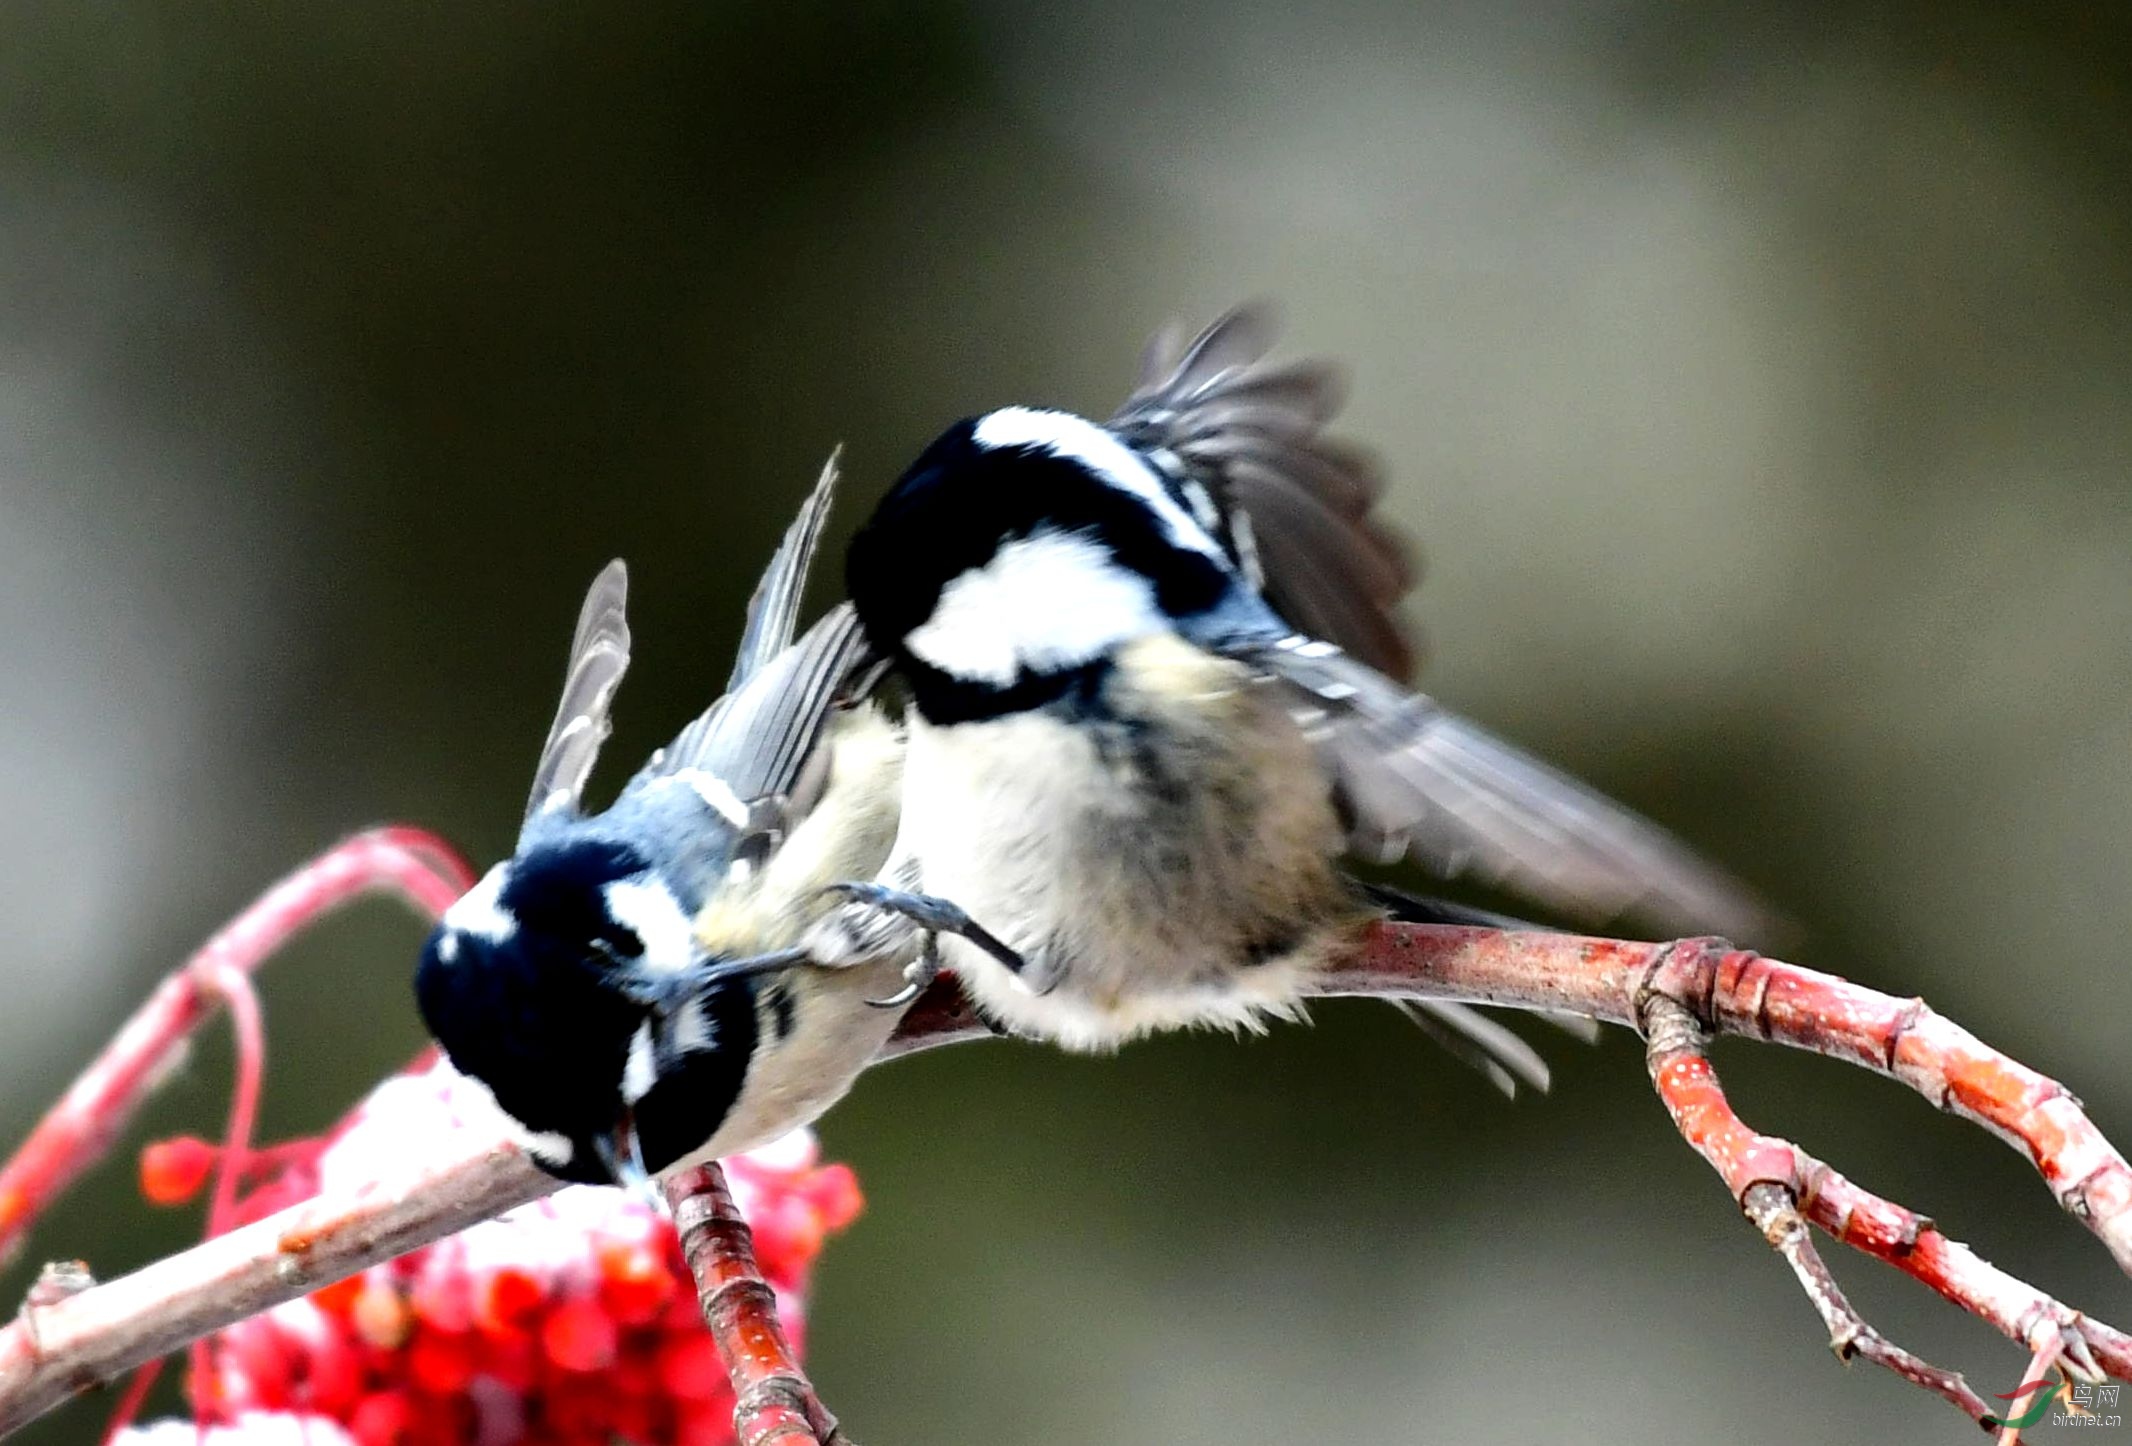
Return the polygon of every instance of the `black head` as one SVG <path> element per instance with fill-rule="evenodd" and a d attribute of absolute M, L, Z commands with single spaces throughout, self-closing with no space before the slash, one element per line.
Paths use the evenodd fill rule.
<path fill-rule="evenodd" d="M 921 713 L 938 723 L 1043 705 L 1079 689 L 1119 645 L 1220 607 L 1246 585 L 1212 530 L 1211 503 L 1200 494 L 1201 509 L 1148 459 L 1096 424 L 1066 413 L 1010 408 L 958 422 L 934 442 L 894 486 L 850 545 L 846 585 L 871 643 L 904 670 Z"/>
<path fill-rule="evenodd" d="M 730 1109 L 753 1046 L 752 986 L 742 979 L 657 1020 L 626 984 L 690 965 L 693 952 L 688 914 L 640 851 L 614 840 L 562 834 L 499 865 L 447 912 L 424 949 L 416 974 L 417 998 L 426 1023 L 458 1070 L 486 1084 L 503 1110 L 526 1131 L 533 1156 L 550 1172 L 570 1180 L 605 1183 L 612 1177 L 601 1157 L 623 1119 L 633 1111 L 647 1163 L 656 1170 L 702 1143 Z"/>

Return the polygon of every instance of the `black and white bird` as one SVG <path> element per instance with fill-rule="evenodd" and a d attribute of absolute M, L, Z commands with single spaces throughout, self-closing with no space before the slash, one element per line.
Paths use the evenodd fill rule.
<path fill-rule="evenodd" d="M 1185 348 L 1158 337 L 1136 389 L 1108 421 L 1017 405 L 958 422 L 931 444 L 888 493 L 849 548 L 847 587 L 868 638 L 901 677 L 910 701 L 899 835 L 873 888 L 806 936 L 817 958 L 871 957 L 898 927 L 939 932 L 942 959 L 996 1022 L 1075 1048 L 1103 1048 L 1151 1030 L 1193 1024 L 1238 1025 L 1289 1012 L 1355 925 L 1385 906 L 1340 871 L 1342 854 L 1411 855 L 1438 876 L 1469 875 L 1592 919 L 1632 912 L 1667 923 L 1752 930 L 1760 914 L 1747 894 L 1653 825 L 1405 687 L 1413 658 L 1392 611 L 1411 582 L 1401 551 L 1369 514 L 1382 484 L 1366 455 L 1321 433 L 1343 398 L 1338 373 L 1320 363 L 1267 364 L 1267 318 L 1250 308 L 1224 317 Z M 1425 1017 L 1442 1034 L 1535 1083 L 1545 1071 L 1514 1035 L 1462 1005 L 1428 1003 Z M 1446 918 L 1440 906 L 1416 904 L 1414 918 Z"/>
<path fill-rule="evenodd" d="M 630 778 L 606 811 L 586 814 L 580 804 L 629 655 L 623 565 L 610 563 L 591 587 L 579 619 L 560 708 L 541 753 L 518 847 L 445 914 L 420 957 L 415 984 L 423 1018 L 458 1070 L 486 1085 L 543 1168 L 570 1181 L 641 1183 L 646 1174 L 756 1146 L 812 1119 L 842 1095 L 892 1031 L 897 1016 L 865 1001 L 895 990 L 902 964 L 891 954 L 852 971 L 720 969 L 732 957 L 791 962 L 800 933 L 833 903 L 824 886 L 881 868 L 896 827 L 901 734 L 870 707 L 842 708 L 864 685 L 868 653 L 848 606 L 835 608 L 793 644 L 799 598 L 833 489 L 833 460 L 758 585 L 726 694 Z"/>

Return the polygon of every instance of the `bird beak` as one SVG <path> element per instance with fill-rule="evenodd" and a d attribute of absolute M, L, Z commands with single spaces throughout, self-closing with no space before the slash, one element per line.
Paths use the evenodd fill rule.
<path fill-rule="evenodd" d="M 616 1185 L 627 1190 L 655 1209 L 662 1207 L 662 1198 L 656 1181 L 646 1167 L 632 1111 L 624 1109 L 612 1134 L 594 1137 L 594 1148 Z"/>

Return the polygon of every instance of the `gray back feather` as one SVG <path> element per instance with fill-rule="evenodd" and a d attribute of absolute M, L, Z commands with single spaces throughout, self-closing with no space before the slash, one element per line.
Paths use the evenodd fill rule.
<path fill-rule="evenodd" d="M 720 698 L 667 749 L 654 756 L 630 786 L 697 767 L 721 779 L 743 802 L 791 794 L 835 705 L 862 692 L 872 655 L 850 604 L 839 604 L 823 616 L 799 641 L 756 669 L 736 690 Z"/>
<path fill-rule="evenodd" d="M 587 592 L 573 638 L 562 698 L 535 769 L 524 825 L 529 828 L 536 818 L 562 811 L 575 812 L 599 750 L 611 731 L 610 706 L 629 661 L 630 637 L 626 619 L 627 578 L 625 565 L 618 559 L 602 569 Z"/>

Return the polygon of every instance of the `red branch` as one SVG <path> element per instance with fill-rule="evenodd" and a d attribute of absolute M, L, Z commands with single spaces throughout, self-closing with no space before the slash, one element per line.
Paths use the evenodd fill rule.
<path fill-rule="evenodd" d="M 700 1305 L 726 1367 L 735 1395 L 735 1434 L 739 1446 L 772 1446 L 776 1443 L 806 1443 L 810 1446 L 852 1446 L 820 1401 L 778 1324 L 775 1290 L 762 1278 L 753 1252 L 752 1235 L 733 1198 L 721 1169 L 714 1164 L 680 1172 L 663 1183 L 686 1259 L 697 1284 Z"/>
<path fill-rule="evenodd" d="M 421 830 L 391 826 L 357 835 L 278 882 L 163 982 L 41 1122 L 0 1172 L 0 1265 L 19 1249 L 33 1222 L 81 1173 L 105 1154 L 223 996 L 216 980 L 225 970 L 249 974 L 307 924 L 347 902 L 380 890 L 395 892 L 434 918 L 473 882 L 468 868 L 442 840 Z"/>
<path fill-rule="evenodd" d="M 1345 963 L 1321 979 L 1318 994 L 1440 997 L 1577 1012 L 1640 1029 L 1650 1041 L 1655 1084 L 1683 1134 L 1718 1170 L 1737 1201 L 1799 1273 L 1839 1349 L 1869 1355 L 1974 1410 L 1966 1386 L 1882 1342 L 1843 1301 L 1798 1220 L 1908 1273 L 2035 1352 L 2048 1346 L 2074 1369 L 2132 1380 L 2132 1340 L 1991 1266 L 1917 1214 L 1862 1189 L 1786 1142 L 1754 1133 L 1730 1111 L 1701 1050 L 1706 1034 L 1742 1034 L 1848 1060 L 1905 1082 L 1945 1109 L 1978 1121 L 2026 1150 L 2057 1196 L 2132 1272 L 2132 1172 L 2062 1087 L 1993 1050 L 1914 1000 L 1901 1000 L 1708 940 L 1637 944 L 1550 933 L 1386 924 L 1368 930 Z M 315 1199 L 106 1284 L 33 1301 L 0 1334 L 0 1434 L 134 1366 L 253 1313 L 453 1232 L 553 1188 L 518 1152 L 500 1144 L 418 1177 L 377 1182 L 350 1196 Z M 768 1291 L 745 1285 L 746 1250 L 714 1175 L 677 1181 L 672 1198 L 696 1240 L 690 1255 L 739 1393 L 759 1428 L 834 1441 L 834 1427 L 783 1350 Z M 170 1043 L 142 1038 L 139 1017 L 92 1072 L 132 1069 L 130 1089 L 79 1083 L 53 1118 L 69 1117 L 64 1172 L 10 1166 L 0 1180 L 43 1182 L 46 1200 L 106 1144 L 117 1127 L 68 1114 L 79 1098 L 109 1099 L 130 1110 Z M 915 1005 L 884 1057 L 989 1033 L 945 983 Z M 189 1028 L 204 1008 L 197 985 L 189 1009 L 161 1014 Z"/>
<path fill-rule="evenodd" d="M 1902 999 L 1706 938 L 1647 945 L 1540 932 L 1382 924 L 1365 933 L 1349 963 L 1323 981 L 1323 993 L 1382 995 L 1407 987 L 1430 994 L 1580 1013 L 1641 1030 L 1643 1002 L 1653 993 L 1675 1000 L 1707 1031 L 1783 1044 L 1852 1063 L 1906 1084 L 1944 1110 L 1982 1125 L 2026 1153 L 2062 1205 L 2101 1239 L 2125 1272 L 2132 1276 L 2132 1169 L 2063 1086 L 1985 1044 L 1916 998 Z M 1801 1176 L 1799 1165 L 1769 1164 L 1780 1184 Z"/>

